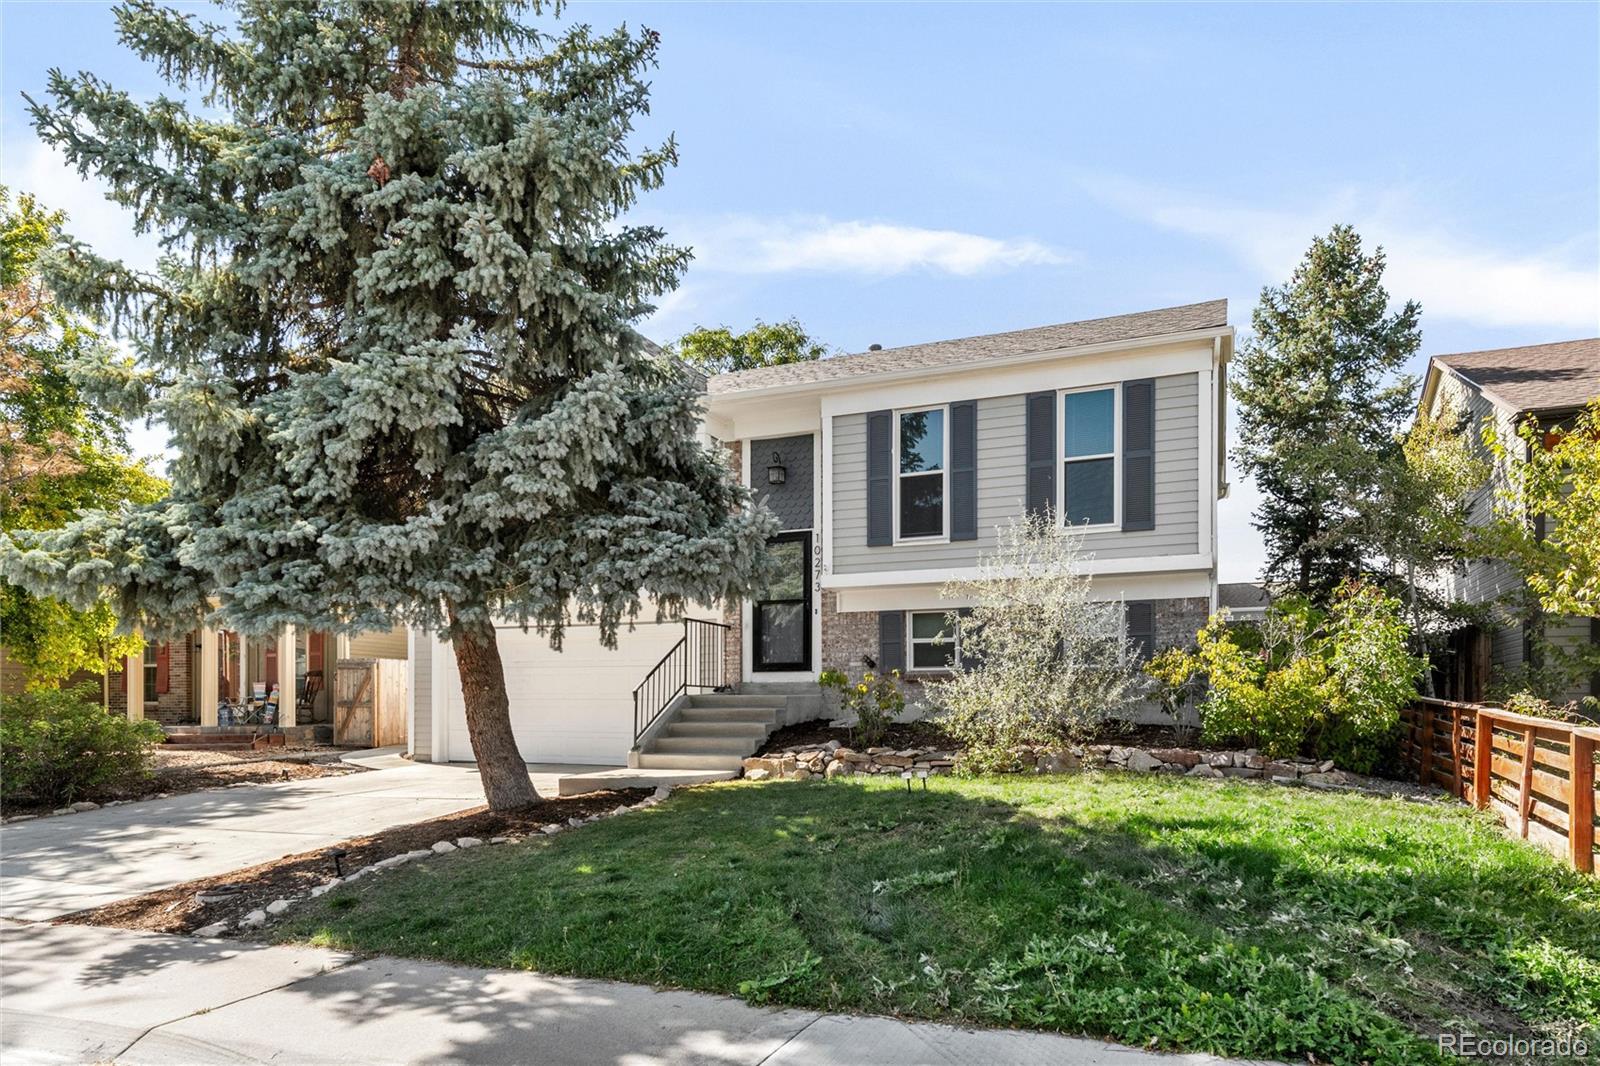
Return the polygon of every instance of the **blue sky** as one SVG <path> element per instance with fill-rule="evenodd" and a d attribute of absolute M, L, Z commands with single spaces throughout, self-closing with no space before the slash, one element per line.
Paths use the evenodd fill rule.
<path fill-rule="evenodd" d="M 651 26 L 664 36 L 647 136 L 677 134 L 683 163 L 638 212 L 696 249 L 696 264 L 647 329 L 664 341 L 697 324 L 744 325 L 793 316 L 842 352 L 982 333 L 1227 296 L 1233 323 L 1243 329 L 1262 286 L 1284 280 L 1313 234 L 1346 220 L 1390 252 L 1390 293 L 1422 301 L 1425 355 L 1600 334 L 1600 5 L 864 5 L 578 4 L 562 20 Z M 121 217 L 34 141 L 19 93 L 40 91 L 47 68 L 88 69 L 141 96 L 160 90 L 156 76 L 117 46 L 108 4 L 0 4 L 4 180 L 71 212 L 75 232 L 112 253 L 148 257 Z M 1219 513 L 1223 580 L 1253 578 L 1260 560 L 1259 539 L 1248 524 L 1254 491 L 1241 483 Z M 159 433 L 139 434 L 141 447 L 159 450 Z"/>

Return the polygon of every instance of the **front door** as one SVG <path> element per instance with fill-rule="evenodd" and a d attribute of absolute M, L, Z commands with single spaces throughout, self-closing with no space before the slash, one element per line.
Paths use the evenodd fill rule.
<path fill-rule="evenodd" d="M 811 532 L 800 531 L 776 535 L 768 542 L 772 563 L 765 587 L 753 602 L 753 672 L 787 671 L 809 672 L 811 668 Z"/>

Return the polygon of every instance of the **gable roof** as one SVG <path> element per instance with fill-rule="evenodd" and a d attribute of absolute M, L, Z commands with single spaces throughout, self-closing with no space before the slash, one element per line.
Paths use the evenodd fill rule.
<path fill-rule="evenodd" d="M 1600 396 L 1600 337 L 1565 342 L 1434 356 L 1434 361 L 1445 366 L 1492 398 L 1520 413 L 1566 409 L 1580 407 Z"/>
<path fill-rule="evenodd" d="M 897 371 L 939 368 L 1019 355 L 1223 327 L 1227 325 L 1227 300 L 1216 300 L 1130 314 L 840 356 L 815 361 L 752 369 L 713 376 L 708 383 L 708 393 L 713 396 L 753 391 L 783 386 L 822 383 Z"/>
<path fill-rule="evenodd" d="M 1241 582 L 1237 583 L 1221 583 L 1217 584 L 1218 606 L 1230 608 L 1235 611 L 1259 609 L 1263 610 L 1271 604 L 1272 598 L 1265 586 L 1256 582 Z"/>

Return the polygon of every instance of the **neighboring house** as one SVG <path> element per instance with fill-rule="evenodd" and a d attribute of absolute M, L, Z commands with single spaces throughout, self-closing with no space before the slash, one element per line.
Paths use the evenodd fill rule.
<path fill-rule="evenodd" d="M 815 677 L 821 668 L 903 670 L 912 688 L 959 665 L 960 651 L 946 630 L 945 613 L 971 604 L 941 596 L 946 581 L 975 573 L 980 557 L 996 546 L 996 528 L 1031 509 L 1048 509 L 1081 527 L 1095 596 L 1125 602 L 1126 634 L 1148 650 L 1190 641 L 1216 605 L 1216 503 L 1225 490 L 1225 371 L 1234 343 L 1225 300 L 1153 311 L 717 375 L 706 380 L 705 435 L 728 451 L 731 465 L 783 523 L 773 542 L 775 570 L 766 592 L 701 621 L 639 624 L 611 652 L 583 628 L 568 634 L 565 653 L 551 653 L 542 637 L 511 628 L 500 631 L 515 732 L 526 757 L 542 761 L 655 766 L 734 765 L 771 727 L 821 710 Z M 411 742 L 416 758 L 471 759 L 453 655 L 432 636 L 414 631 Z M 736 689 L 738 694 L 674 700 L 681 680 Z"/>
<path fill-rule="evenodd" d="M 1555 429 L 1600 395 L 1600 337 L 1566 342 L 1436 356 L 1429 361 L 1418 410 L 1436 417 L 1452 411 L 1465 419 L 1467 431 L 1485 460 L 1493 458 L 1482 444 L 1483 427 L 1491 424 L 1499 438 L 1525 449 L 1515 434 L 1527 418 Z M 1444 687 L 1458 699 L 1480 700 L 1495 679 L 1512 678 L 1538 653 L 1536 629 L 1542 625 L 1545 639 L 1560 647 L 1600 643 L 1600 619 L 1555 617 L 1531 621 L 1518 615 L 1527 597 L 1515 569 L 1502 560 L 1474 559 L 1446 574 L 1449 592 L 1460 602 L 1492 605 L 1488 625 L 1463 629 L 1453 640 L 1454 663 Z M 1470 502 L 1470 521 L 1484 525 L 1493 518 L 1497 495 L 1506 487 L 1506 469 L 1499 464 Z M 1574 684 L 1568 699 L 1600 694 L 1600 676 Z"/>
<path fill-rule="evenodd" d="M 230 631 L 201 629 L 169 641 L 147 643 L 142 656 L 121 663 L 106 677 L 84 673 L 68 678 L 67 685 L 109 683 L 108 704 L 114 713 L 158 721 L 167 726 L 215 726 L 219 704 L 250 692 L 257 683 L 270 687 L 292 684 L 299 698 L 292 713 L 286 706 L 278 721 L 287 728 L 332 724 L 332 669 L 338 662 L 355 659 L 406 658 L 409 640 L 404 628 L 346 636 L 291 628 L 274 639 L 242 639 Z M 22 669 L 0 651 L 0 682 L 6 695 L 21 690 L 26 680 Z M 291 660 L 281 660 L 278 649 L 292 642 L 296 652 Z M 205 661 L 215 665 L 209 672 L 200 668 Z"/>
<path fill-rule="evenodd" d="M 1238 622 L 1262 622 L 1273 599 L 1263 584 L 1254 582 L 1224 583 L 1218 585 L 1217 605 L 1219 609 L 1227 608 L 1231 620 Z"/>

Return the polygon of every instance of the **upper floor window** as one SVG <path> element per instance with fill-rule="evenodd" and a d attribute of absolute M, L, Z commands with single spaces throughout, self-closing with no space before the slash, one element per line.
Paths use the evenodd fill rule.
<path fill-rule="evenodd" d="M 1067 524 L 1094 526 L 1113 524 L 1116 520 L 1118 426 L 1117 421 L 1117 388 L 1109 386 L 1063 393 L 1063 463 L 1060 513 Z"/>
<path fill-rule="evenodd" d="M 937 408 L 898 412 L 898 469 L 896 475 L 898 535 L 902 539 L 946 536 L 946 477 L 947 463 L 945 426 L 946 408 Z"/>

